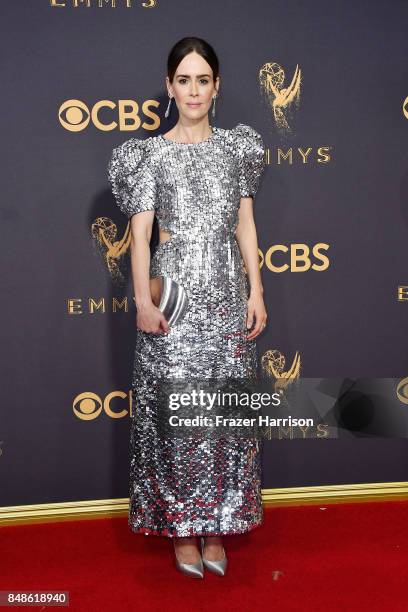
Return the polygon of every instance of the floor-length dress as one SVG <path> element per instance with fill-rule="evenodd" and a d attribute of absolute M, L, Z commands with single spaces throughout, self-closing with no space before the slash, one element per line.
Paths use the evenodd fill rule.
<path fill-rule="evenodd" d="M 128 218 L 142 211 L 154 210 L 160 227 L 169 232 L 171 238 L 158 246 L 151 259 L 150 276 L 166 275 L 183 286 L 188 297 L 188 308 L 183 318 L 165 334 L 147 333 L 137 328 L 132 384 L 133 410 L 130 441 L 129 524 L 132 531 L 149 535 L 179 536 L 236 534 L 249 531 L 263 522 L 260 446 L 260 439 L 179 440 L 160 437 L 157 430 L 160 407 L 153 382 L 164 377 L 208 378 L 215 377 L 243 378 L 256 375 L 259 367 L 256 340 L 247 340 L 246 318 L 249 283 L 235 234 L 241 197 L 255 196 L 265 166 L 264 147 L 261 136 L 250 126 L 240 123 L 230 130 L 213 126 L 210 137 L 198 143 L 178 143 L 158 135 L 146 139 L 130 138 L 113 150 L 108 169 L 108 176 L 117 205 Z"/>

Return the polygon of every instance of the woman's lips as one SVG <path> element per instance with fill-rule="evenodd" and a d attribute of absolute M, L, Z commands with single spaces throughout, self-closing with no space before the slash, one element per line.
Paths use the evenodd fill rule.
<path fill-rule="evenodd" d="M 201 105 L 201 103 L 187 103 L 187 105 L 193 107 L 197 107 Z"/>

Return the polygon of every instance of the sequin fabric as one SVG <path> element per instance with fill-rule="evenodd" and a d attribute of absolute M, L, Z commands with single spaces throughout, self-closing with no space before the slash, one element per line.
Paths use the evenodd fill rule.
<path fill-rule="evenodd" d="M 150 275 L 166 274 L 183 286 L 188 295 L 189 306 L 185 315 L 166 335 L 150 333 L 137 329 L 132 382 L 133 411 L 130 440 L 129 527 L 136 533 L 174 537 L 197 535 L 243 534 L 264 522 L 261 492 L 261 441 L 253 439 L 167 439 L 159 435 L 157 426 L 160 410 L 155 391 L 155 382 L 162 377 L 186 378 L 243 377 L 256 375 L 259 367 L 256 340 L 247 341 L 246 319 L 249 284 L 235 234 L 241 197 L 255 196 L 265 167 L 264 148 L 261 136 L 250 126 L 241 123 L 231 129 L 213 127 L 210 137 L 198 143 L 178 143 L 157 135 L 143 140 L 131 138 L 113 150 L 108 169 L 108 178 L 118 207 L 129 218 L 142 211 L 154 210 L 160 227 L 170 233 L 170 239 L 158 246 L 151 259 Z"/>

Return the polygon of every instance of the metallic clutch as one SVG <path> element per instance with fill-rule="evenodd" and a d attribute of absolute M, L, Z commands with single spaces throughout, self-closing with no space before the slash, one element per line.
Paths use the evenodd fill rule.
<path fill-rule="evenodd" d="M 169 325 L 175 325 L 184 315 L 188 306 L 188 299 L 184 288 L 178 283 L 172 279 L 163 275 L 150 278 L 150 289 L 153 302 L 164 315 Z"/>

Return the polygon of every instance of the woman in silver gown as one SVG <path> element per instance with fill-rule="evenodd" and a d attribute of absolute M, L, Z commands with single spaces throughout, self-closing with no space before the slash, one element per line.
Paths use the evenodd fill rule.
<path fill-rule="evenodd" d="M 159 434 L 160 405 L 154 383 L 160 379 L 246 378 L 256 376 L 259 365 L 255 338 L 265 326 L 267 318 L 259 269 L 258 248 L 252 205 L 265 166 L 263 139 L 251 126 L 240 123 L 230 130 L 210 125 L 208 115 L 219 89 L 218 62 L 212 47 L 201 39 L 188 37 L 176 43 L 169 55 L 167 85 L 170 101 L 175 97 L 180 119 L 170 132 L 145 139 L 131 138 L 113 150 L 108 170 L 108 176 L 117 205 L 131 221 L 131 261 L 137 311 L 136 346 L 132 384 L 133 408 L 130 445 L 131 457 L 129 527 L 136 533 L 167 536 L 174 539 L 177 568 L 190 575 L 203 577 L 203 565 L 222 576 L 226 572 L 226 556 L 221 541 L 222 534 L 243 534 L 261 524 L 262 518 L 260 440 L 227 438 L 209 440 L 165 438 Z M 186 312 L 176 325 L 170 326 L 151 298 L 149 277 L 165 275 L 183 287 L 189 301 Z M 149 245 L 154 214 L 160 229 L 160 242 L 151 259 Z M 197 549 L 195 536 L 201 536 L 201 552 Z"/>

